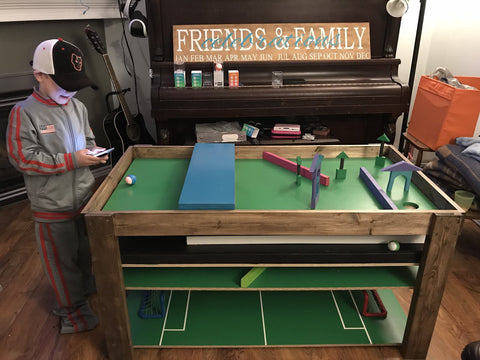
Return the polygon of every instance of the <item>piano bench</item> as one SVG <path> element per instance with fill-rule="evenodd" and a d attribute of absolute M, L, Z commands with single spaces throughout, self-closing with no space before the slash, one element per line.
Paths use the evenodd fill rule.
<path fill-rule="evenodd" d="M 423 153 L 425 151 L 429 152 L 433 152 L 435 151 L 417 139 L 407 132 L 405 132 L 401 135 L 403 135 L 405 139 L 405 145 L 403 151 L 405 156 L 408 158 L 408 157 L 411 147 L 415 148 L 418 152 L 415 162 L 415 166 L 420 166 L 422 161 Z M 413 153 L 412 151 L 412 155 L 413 157 Z"/>

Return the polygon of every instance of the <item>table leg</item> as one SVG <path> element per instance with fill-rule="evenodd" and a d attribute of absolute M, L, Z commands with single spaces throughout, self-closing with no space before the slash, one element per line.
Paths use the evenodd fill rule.
<path fill-rule="evenodd" d="M 100 308 L 99 315 L 103 326 L 105 330 L 105 336 L 109 359 L 114 360 L 129 360 L 133 359 L 133 349 L 128 314 L 121 261 L 117 238 L 114 234 L 114 229 L 113 218 L 109 215 L 103 216 L 86 216 L 86 220 L 92 257 L 93 266 L 99 300 Z"/>
<path fill-rule="evenodd" d="M 415 164 L 416 166 L 420 167 L 422 162 L 423 156 L 423 150 L 420 150 L 419 148 L 418 153 Z"/>
<path fill-rule="evenodd" d="M 456 241 L 464 219 L 460 216 L 456 217 L 437 215 L 433 215 L 430 226 L 429 233 L 426 239 L 422 258 L 411 303 L 401 351 L 406 359 L 425 359 L 427 354 L 434 328 L 455 249 Z"/>

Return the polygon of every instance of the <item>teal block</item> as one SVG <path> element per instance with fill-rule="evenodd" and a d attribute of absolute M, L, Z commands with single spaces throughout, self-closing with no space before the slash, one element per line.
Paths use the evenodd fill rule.
<path fill-rule="evenodd" d="M 212 143 L 197 143 L 194 148 L 178 204 L 179 210 L 222 210 L 235 209 L 235 149 L 234 144 Z"/>
<path fill-rule="evenodd" d="M 390 172 L 389 180 L 388 182 L 387 189 L 387 193 L 391 193 L 395 179 L 399 176 L 403 176 L 405 179 L 404 188 L 404 192 L 408 192 L 411 184 L 412 175 L 412 171 L 398 171 L 396 172 Z"/>

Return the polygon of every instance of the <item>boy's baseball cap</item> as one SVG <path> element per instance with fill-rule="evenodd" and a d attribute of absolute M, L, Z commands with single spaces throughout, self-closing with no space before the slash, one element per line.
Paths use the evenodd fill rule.
<path fill-rule="evenodd" d="M 84 59 L 82 52 L 77 46 L 62 39 L 52 39 L 41 42 L 35 50 L 32 65 L 33 69 L 51 76 L 55 83 L 65 90 L 70 91 L 76 91 L 89 86 L 96 89 L 96 85 L 90 81 L 85 72 Z"/>

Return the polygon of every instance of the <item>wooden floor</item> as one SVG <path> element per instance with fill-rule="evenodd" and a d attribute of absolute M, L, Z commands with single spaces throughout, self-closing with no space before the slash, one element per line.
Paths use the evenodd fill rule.
<path fill-rule="evenodd" d="M 58 335 L 59 327 L 57 318 L 51 312 L 55 301 L 53 293 L 43 273 L 34 238 L 34 229 L 28 201 L 23 201 L 0 208 L 0 319 L 0 360 L 25 359 L 94 360 L 107 358 L 102 325 L 90 332 L 70 335 Z M 447 285 L 427 359 L 432 360 L 442 360 L 459 359 L 463 347 L 470 342 L 480 340 L 480 227 L 467 219 L 458 243 L 453 266 Z M 396 347 L 345 347 L 291 348 L 191 349 L 135 350 L 135 359 L 184 359 L 195 360 L 199 359 L 218 360 L 240 359 L 251 360 L 284 360 L 355 359 L 359 360 L 392 359 L 403 359 Z M 395 294 L 406 312 L 411 296 L 410 290 L 397 290 Z M 97 298 L 93 295 L 91 302 L 94 309 L 98 307 Z"/>

